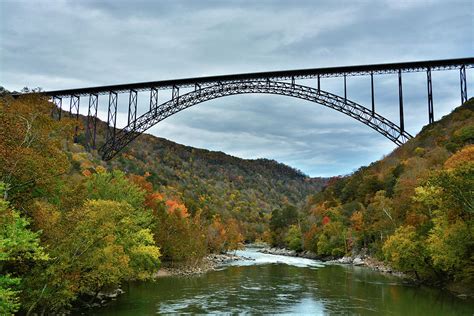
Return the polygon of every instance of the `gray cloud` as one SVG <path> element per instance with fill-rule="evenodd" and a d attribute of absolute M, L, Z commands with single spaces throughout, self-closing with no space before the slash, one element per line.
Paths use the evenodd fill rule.
<path fill-rule="evenodd" d="M 1 0 L 0 5 L 0 84 L 10 90 L 18 90 L 25 86 L 54 89 L 210 75 L 273 70 L 472 56 L 474 51 L 474 3 L 470 1 L 256 1 L 45 1 L 39 2 Z M 311 175 L 331 175 L 347 173 L 390 152 L 395 146 L 376 132 L 342 114 L 315 104 L 278 96 L 246 95 L 219 99 L 196 106 L 171 117 L 149 130 L 153 134 L 189 145 L 223 151 L 244 158 L 268 157 L 292 165 Z M 403 79 L 407 130 L 414 134 L 427 122 L 425 74 L 406 74 Z M 458 72 L 434 73 L 435 114 L 438 119 L 460 103 Z M 393 76 L 376 76 L 376 97 L 378 112 L 398 122 L 397 78 Z M 348 82 L 349 98 L 364 105 L 370 104 L 369 79 L 349 77 Z M 342 81 L 338 79 L 324 79 L 321 88 L 342 94 Z M 141 114 L 147 109 L 146 93 L 139 94 Z M 473 71 L 468 71 L 468 93 L 474 92 Z M 118 118 L 120 127 L 126 123 L 126 114 L 123 106 Z M 302 84 L 315 86 L 315 80 L 305 80 Z M 103 119 L 106 111 L 103 105 L 100 114 Z M 159 100 L 166 101 L 166 95 L 161 95 Z"/>

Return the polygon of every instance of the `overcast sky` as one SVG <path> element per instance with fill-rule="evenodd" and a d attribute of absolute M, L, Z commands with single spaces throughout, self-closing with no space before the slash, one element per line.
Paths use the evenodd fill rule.
<path fill-rule="evenodd" d="M 474 0 L 428 1 L 315 1 L 119 1 L 19 1 L 0 0 L 0 85 L 9 90 L 19 90 L 24 87 L 40 87 L 46 90 L 248 72 L 467 57 L 474 57 Z M 271 158 L 297 168 L 312 176 L 328 176 L 349 173 L 391 152 L 395 145 L 372 129 L 340 113 L 317 104 L 281 96 L 255 95 L 242 95 L 217 99 L 201 104 L 168 118 L 147 132 L 186 145 L 220 151 L 243 158 Z M 427 123 L 426 74 L 406 74 L 403 78 L 407 130 L 414 135 Z M 435 120 L 460 104 L 459 71 L 433 73 Z M 398 92 L 396 76 L 375 76 L 377 111 L 398 123 Z M 370 107 L 370 77 L 349 77 L 348 82 L 348 98 Z M 321 88 L 341 95 L 343 87 L 342 79 L 323 79 Z M 119 125 L 123 126 L 126 120 L 124 101 L 128 96 L 122 95 L 120 104 Z M 474 69 L 468 69 L 468 94 L 472 97 L 474 90 Z M 100 117 L 106 119 L 106 98 L 100 100 Z M 139 94 L 141 114 L 146 108 L 146 95 Z M 315 80 L 307 80 L 300 83 L 315 86 Z M 166 102 L 166 94 L 159 99 Z"/>

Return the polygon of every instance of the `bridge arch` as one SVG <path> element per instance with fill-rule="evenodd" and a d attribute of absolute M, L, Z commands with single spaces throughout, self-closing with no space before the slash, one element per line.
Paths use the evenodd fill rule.
<path fill-rule="evenodd" d="M 195 90 L 179 96 L 175 96 L 170 100 L 161 104 L 142 115 L 121 130 L 116 133 L 114 137 L 107 139 L 105 143 L 100 149 L 104 160 L 109 160 L 142 133 L 168 117 L 194 105 L 214 99 L 232 95 L 253 93 L 283 95 L 297 98 L 320 104 L 345 114 L 359 121 L 375 130 L 399 146 L 413 137 L 393 122 L 363 106 L 343 97 L 321 90 L 299 84 L 270 80 L 266 80 L 241 80 L 221 82 Z"/>

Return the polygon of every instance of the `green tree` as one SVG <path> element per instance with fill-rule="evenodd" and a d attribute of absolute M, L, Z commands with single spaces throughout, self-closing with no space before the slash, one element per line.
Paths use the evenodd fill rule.
<path fill-rule="evenodd" d="M 380 250 L 384 241 L 395 229 L 397 225 L 392 199 L 385 197 L 385 191 L 382 190 L 377 192 L 373 197 L 370 204 L 369 204 L 363 217 L 365 234 L 362 236 L 368 240 L 364 243 L 371 243 L 372 249 L 379 255 Z"/>
<path fill-rule="evenodd" d="M 403 272 L 413 272 L 418 279 L 427 272 L 427 268 L 428 254 L 425 245 L 425 241 L 420 239 L 416 232 L 415 228 L 412 226 L 400 226 L 385 242 L 383 246 L 383 252 L 386 260 L 390 263 L 393 268 Z"/>
<path fill-rule="evenodd" d="M 331 221 L 323 225 L 322 231 L 319 237 L 317 245 L 317 250 L 319 255 L 328 256 L 340 256 L 344 255 L 347 251 L 346 242 L 346 230 L 343 223 L 335 221 Z"/>
<path fill-rule="evenodd" d="M 427 184 L 440 188 L 443 196 L 441 208 L 446 210 L 450 210 L 451 216 L 467 216 L 472 217 L 474 213 L 474 162 L 470 161 L 456 167 L 455 169 L 443 170 L 435 174 L 428 182 Z"/>
<path fill-rule="evenodd" d="M 50 235 L 57 237 L 48 240 L 48 247 L 54 260 L 42 267 L 35 269 L 27 281 L 24 298 L 27 309 L 32 311 L 37 310 L 48 313 L 58 312 L 70 307 L 72 302 L 81 297 L 94 297 L 101 289 L 118 286 L 122 281 L 149 278 L 159 268 L 160 250 L 155 246 L 152 234 L 149 227 L 152 215 L 135 208 L 126 202 L 121 202 L 106 200 L 89 200 L 84 203 L 83 207 L 66 212 L 57 212 L 59 217 L 51 228 L 57 230 Z"/>
<path fill-rule="evenodd" d="M 289 226 L 298 222 L 298 213 L 296 207 L 292 205 L 288 204 L 281 208 L 274 209 L 271 214 L 270 224 L 270 228 L 272 236 L 272 244 L 276 246 L 285 246 L 285 236 Z"/>
<path fill-rule="evenodd" d="M 474 208 L 474 163 L 469 160 L 465 160 L 461 163 L 456 164 L 455 162 L 463 159 L 465 150 L 461 150 L 450 158 L 445 165 L 447 169 L 436 172 L 427 182 L 425 186 L 418 188 L 416 198 L 429 208 L 433 215 L 433 226 L 427 239 L 429 251 L 434 267 L 442 271 L 450 278 L 469 280 L 474 280 L 474 232 L 474 222 L 473 218 Z M 466 145 L 465 149 L 470 148 Z"/>
<path fill-rule="evenodd" d="M 291 225 L 286 235 L 285 241 L 288 248 L 295 251 L 301 251 L 302 249 L 302 235 L 301 231 L 297 225 Z"/>
<path fill-rule="evenodd" d="M 145 200 L 145 190 L 141 188 L 126 177 L 122 171 L 115 170 L 111 172 L 102 172 L 94 174 L 86 180 L 86 187 L 89 199 L 96 199 L 117 201 L 119 202 L 124 201 L 131 205 L 134 209 L 143 209 Z"/>
<path fill-rule="evenodd" d="M 29 222 L 16 211 L 10 208 L 8 202 L 3 199 L 5 188 L 5 184 L 0 181 L 0 315 L 9 315 L 18 311 L 20 307 L 20 303 L 19 299 L 21 279 L 25 273 L 27 273 L 32 265 L 38 262 L 47 260 L 48 256 L 40 245 L 39 234 L 31 231 L 29 228 Z"/>
<path fill-rule="evenodd" d="M 435 224 L 429 235 L 427 248 L 432 259 L 434 267 L 450 275 L 457 276 L 462 275 L 466 277 L 462 272 L 463 269 L 474 264 L 472 255 L 474 247 L 473 232 L 464 221 L 458 219 L 452 223 L 449 222 L 446 216 L 441 215 L 433 220 Z M 470 275 L 469 279 L 474 280 L 474 275 Z"/>
<path fill-rule="evenodd" d="M 0 275 L 0 315 L 14 315 L 14 313 L 18 311 L 21 305 L 20 301 L 18 296 L 20 292 L 18 289 L 20 285 L 21 279 L 13 277 L 8 274 L 4 275 Z"/>

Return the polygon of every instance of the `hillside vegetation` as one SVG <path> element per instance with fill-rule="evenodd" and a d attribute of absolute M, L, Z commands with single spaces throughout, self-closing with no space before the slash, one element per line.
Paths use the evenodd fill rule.
<path fill-rule="evenodd" d="M 349 176 L 332 178 L 323 190 L 309 197 L 304 207 L 298 211 L 290 208 L 285 212 L 274 212 L 271 223 L 273 244 L 288 247 L 298 251 L 308 250 L 326 257 L 366 253 L 386 261 L 394 268 L 421 280 L 451 285 L 455 284 L 473 290 L 474 278 L 474 98 L 440 120 L 424 128 L 416 137 L 381 160 L 361 168 Z"/>
<path fill-rule="evenodd" d="M 128 174 L 145 175 L 148 181 L 163 194 L 181 202 L 192 216 L 199 213 L 204 220 L 211 220 L 216 217 L 224 221 L 234 219 L 239 222 L 239 228 L 246 243 L 264 239 L 267 233 L 272 210 L 288 205 L 302 205 L 309 194 L 320 191 L 327 181 L 327 178 L 310 178 L 298 170 L 273 160 L 265 159 L 256 159 L 250 160 L 234 157 L 221 152 L 212 151 L 181 145 L 165 139 L 146 134 L 141 135 L 126 147 L 114 158 L 106 163 L 101 161 L 99 152 L 85 153 L 85 137 L 83 133 L 77 140 L 84 146 L 71 145 L 68 150 L 76 154 L 71 157 L 74 171 L 82 173 L 88 170 L 94 173 L 94 165 L 101 165 L 110 170 L 120 170 Z M 103 144 L 106 126 L 104 122 L 98 121 L 98 149 Z M 85 126 L 85 117 L 81 118 Z"/>
<path fill-rule="evenodd" d="M 94 301 L 100 291 L 111 289 L 128 280 L 142 280 L 152 278 L 163 260 L 175 263 L 195 264 L 209 252 L 223 252 L 240 247 L 245 242 L 270 238 L 269 224 L 272 210 L 304 203 L 306 194 L 320 190 L 325 180 L 308 178 L 299 171 L 267 159 L 245 160 L 219 153 L 187 147 L 148 135 L 142 135 L 115 159 L 107 163 L 101 161 L 97 152 L 88 153 L 80 143 L 85 139 L 80 128 L 79 144 L 72 143 L 76 121 L 63 115 L 64 119 L 58 122 L 50 118 L 53 105 L 39 95 L 29 95 L 14 99 L 4 92 L 0 102 L 0 314 L 11 314 L 17 311 L 47 313 L 60 312 L 81 304 Z M 98 142 L 102 143 L 106 124 L 99 121 Z"/>
<path fill-rule="evenodd" d="M 73 142 L 76 121 L 66 118 L 59 122 L 50 118 L 53 105 L 39 95 L 28 95 L 15 99 L 2 92 L 0 107 L 0 314 L 25 313 L 54 314 L 96 300 L 99 292 L 115 288 L 125 281 L 152 279 L 163 261 L 179 264 L 196 264 L 208 253 L 237 249 L 246 241 L 262 240 L 299 251 L 309 250 L 323 257 L 335 257 L 355 253 L 366 253 L 381 259 L 418 279 L 468 288 L 474 284 L 474 224 L 473 220 L 474 170 L 474 99 L 439 121 L 427 127 L 416 137 L 383 159 L 344 177 L 337 177 L 329 180 L 308 178 L 300 172 L 271 160 L 245 160 L 219 153 L 183 146 L 149 135 L 142 135 L 113 160 L 105 164 L 96 151 L 86 152 L 83 145 L 84 136 L 80 128 L 79 144 Z M 102 143 L 106 124 L 100 122 L 98 142 Z"/>
<path fill-rule="evenodd" d="M 179 145 L 167 140 L 149 135 L 142 135 L 125 149 L 124 153 L 109 162 L 110 168 L 122 170 L 128 173 L 140 174 L 149 173 L 148 180 L 161 191 L 182 201 L 192 215 L 201 212 L 201 216 L 208 220 L 217 215 L 224 220 L 233 218 L 237 220 L 246 241 L 251 242 L 262 238 L 268 227 L 271 211 L 284 205 L 291 204 L 297 205 L 303 203 L 307 195 L 321 189 L 326 180 L 321 178 L 310 178 L 299 171 L 278 162 L 266 159 L 246 160 L 230 156 L 220 152 L 216 152 Z"/>

